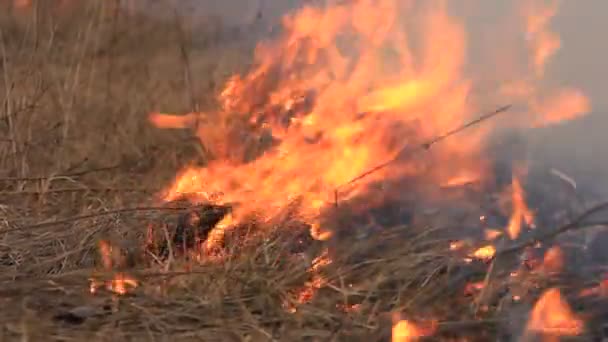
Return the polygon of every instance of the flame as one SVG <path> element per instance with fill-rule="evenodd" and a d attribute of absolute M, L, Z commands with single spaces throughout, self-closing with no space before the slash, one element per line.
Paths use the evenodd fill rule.
<path fill-rule="evenodd" d="M 288 204 L 296 201 L 301 209 L 300 214 L 313 222 L 321 209 L 334 202 L 334 190 L 384 161 L 393 159 L 407 146 L 454 128 L 469 118 L 476 108 L 467 101 L 471 82 L 462 76 L 466 42 L 463 25 L 449 16 L 442 1 L 422 8 L 418 25 L 425 31 L 418 57 L 408 44 L 409 31 L 399 22 L 402 13 L 417 14 L 406 2 L 394 0 L 367 1 L 328 5 L 324 9 L 307 6 L 284 18 L 284 34 L 279 40 L 259 44 L 255 54 L 256 67 L 244 76 L 232 76 L 218 97 L 221 109 L 217 112 L 193 113 L 182 116 L 154 113 L 149 120 L 160 128 L 193 128 L 214 158 L 205 168 L 191 167 L 182 172 L 164 194 L 164 200 L 171 201 L 186 195 L 194 200 L 239 204 L 235 216 L 236 222 L 254 211 L 270 218 Z M 341 190 L 338 199 L 347 200 L 364 192 L 365 185 L 375 181 L 420 172 L 422 164 L 410 161 L 371 174 L 354 187 Z M 463 135 L 458 143 L 441 145 L 443 150 L 473 158 L 477 153 L 479 134 Z M 464 173 L 468 179 L 477 179 L 483 162 L 465 162 L 435 172 L 438 179 Z M 255 145 L 264 134 L 272 135 L 276 145 L 256 152 L 244 151 L 245 146 Z M 349 52 L 341 51 L 344 33 L 358 38 L 349 43 Z M 395 58 L 386 59 L 388 49 Z M 449 56 L 442 52 L 447 48 L 451 51 Z"/>
<path fill-rule="evenodd" d="M 582 297 L 595 296 L 604 296 L 608 295 L 608 279 L 604 279 L 599 282 L 599 284 L 593 287 L 584 289 L 580 291 L 579 295 Z"/>
<path fill-rule="evenodd" d="M 495 229 L 486 229 L 484 232 L 485 238 L 486 240 L 491 241 L 495 240 L 504 234 L 503 233 L 503 232 L 499 230 Z"/>
<path fill-rule="evenodd" d="M 119 272 L 114 275 L 113 279 L 105 281 L 101 281 L 94 279 L 90 279 L 90 283 L 89 290 L 91 294 L 95 294 L 99 288 L 104 288 L 108 291 L 120 295 L 126 295 L 129 291 L 131 289 L 138 287 L 139 283 L 136 279 L 126 274 Z M 118 258 L 117 250 L 107 241 L 101 240 L 98 245 L 103 268 L 106 271 L 111 271 L 115 265 L 114 260 Z"/>
<path fill-rule="evenodd" d="M 536 303 L 531 313 L 526 329 L 527 332 L 538 333 L 550 335 L 565 336 L 573 336 L 581 334 L 584 328 L 584 322 L 573 313 L 568 304 L 562 297 L 558 289 L 553 288 L 545 291 Z"/>
<path fill-rule="evenodd" d="M 322 267 L 329 265 L 332 261 L 328 254 L 328 250 L 324 250 L 321 254 L 312 261 L 312 265 L 309 271 L 312 275 L 312 279 L 299 293 L 297 297 L 297 301 L 301 304 L 309 302 L 313 297 L 318 289 L 322 288 L 326 284 L 327 280 L 319 273 Z"/>
<path fill-rule="evenodd" d="M 455 251 L 463 249 L 465 246 L 466 248 L 466 242 L 462 240 L 456 240 L 458 241 L 454 241 L 450 242 L 449 247 L 449 248 L 451 251 Z"/>
<path fill-rule="evenodd" d="M 416 340 L 422 337 L 428 337 L 433 335 L 437 330 L 437 322 L 435 321 L 426 322 L 423 324 L 413 323 L 412 321 L 400 319 L 393 325 L 392 330 L 392 342 L 408 342 Z"/>
<path fill-rule="evenodd" d="M 438 0 L 419 2 L 395 0 L 360 0 L 344 2 L 332 2 L 321 7 L 306 5 L 283 18 L 283 32 L 277 39 L 260 43 L 255 52 L 253 67 L 247 74 L 231 76 L 217 97 L 219 108 L 207 112 L 176 115 L 152 113 L 149 120 L 159 128 L 193 129 L 211 156 L 206 167 L 191 166 L 179 173 L 174 181 L 162 194 L 163 200 L 170 201 L 184 197 L 196 202 L 208 202 L 234 205 L 233 219 L 236 224 L 253 214 L 268 219 L 278 215 L 285 206 L 297 204 L 299 216 L 313 226 L 312 236 L 327 240 L 332 232 L 320 231 L 318 216 L 332 204 L 365 195 L 371 183 L 421 175 L 438 184 L 456 185 L 485 179 L 489 162 L 481 157 L 483 142 L 489 129 L 476 129 L 460 135 L 457 140 L 445 140 L 424 158 L 402 157 L 406 148 L 443 134 L 466 123 L 480 109 L 481 97 L 471 90 L 480 79 L 467 74 L 467 34 L 464 24 L 450 15 L 446 1 Z M 527 39 L 519 41 L 528 52 L 528 61 L 520 78 L 492 90 L 502 98 L 529 103 L 529 112 L 518 120 L 530 126 L 568 119 L 587 111 L 589 106 L 586 96 L 576 89 L 552 88 L 547 91 L 540 88 L 550 59 L 560 49 L 559 37 L 548 28 L 558 9 L 553 3 L 547 6 L 535 1 L 525 1 L 520 16 Z M 513 214 L 507 230 L 511 239 L 518 237 L 522 219 L 531 226 L 533 216 L 527 205 L 518 179 L 513 181 Z M 389 160 L 395 160 L 389 167 L 368 171 Z M 443 166 L 429 168 L 431 162 Z"/>
<path fill-rule="evenodd" d="M 496 252 L 496 248 L 492 245 L 489 245 L 479 248 L 469 255 L 472 259 L 473 258 L 484 261 L 488 261 L 492 259 L 494 256 Z"/>
<path fill-rule="evenodd" d="M 512 183 L 512 205 L 513 207 L 511 216 L 506 230 L 507 230 L 509 237 L 513 240 L 517 238 L 520 234 L 522 221 L 526 223 L 530 227 L 534 227 L 534 214 L 529 208 L 526 203 L 524 190 L 518 178 L 514 176 Z"/>

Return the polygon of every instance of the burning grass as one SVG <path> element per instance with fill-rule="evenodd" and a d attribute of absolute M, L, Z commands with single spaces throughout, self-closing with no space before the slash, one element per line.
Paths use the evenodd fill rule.
<path fill-rule="evenodd" d="M 607 205 L 590 206 L 575 195 L 576 183 L 560 172 L 508 166 L 509 182 L 489 172 L 493 163 L 484 147 L 491 129 L 476 130 L 429 151 L 430 146 L 466 126 L 470 115 L 484 103 L 469 90 L 476 78 L 464 74 L 466 32 L 441 1 L 427 7 L 386 0 L 378 8 L 370 0 L 305 8 L 285 18 L 283 33 L 275 40 L 258 46 L 250 68 L 248 43 L 214 25 L 205 28 L 188 24 L 184 17 L 162 22 L 122 10 L 106 0 L 53 7 L 49 1 L 19 2 L 19 7 L 1 14 L 0 40 L 3 103 L 0 146 L 0 299 L 5 309 L 0 321 L 0 336 L 7 339 L 108 340 L 375 340 L 409 341 L 414 339 L 473 340 L 601 336 L 604 322 L 605 280 L 596 275 L 605 265 L 592 257 L 594 236 L 601 235 L 605 223 L 593 217 Z M 496 95 L 527 104 L 534 115 L 517 124 L 545 125 L 584 113 L 590 104 L 577 89 L 540 89 L 547 60 L 559 49 L 559 40 L 546 24 L 558 8 L 526 5 L 521 18 L 529 60 L 519 81 L 500 85 Z M 418 54 L 405 42 L 410 30 L 400 25 L 395 13 L 422 13 L 412 24 L 425 32 Z M 412 157 L 410 146 L 422 146 L 426 154 Z M 343 35 L 356 37 L 352 46 L 341 46 Z M 189 114 L 180 116 L 157 113 L 160 108 Z M 169 133 L 157 127 L 183 130 Z M 447 60 L 443 48 L 454 53 Z"/>

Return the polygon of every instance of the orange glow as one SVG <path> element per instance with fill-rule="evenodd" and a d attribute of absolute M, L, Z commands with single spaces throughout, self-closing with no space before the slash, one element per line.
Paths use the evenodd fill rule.
<path fill-rule="evenodd" d="M 181 116 L 157 113 L 150 114 L 150 121 L 159 128 L 196 129 L 198 136 L 215 157 L 205 168 L 191 167 L 180 173 L 175 181 L 163 194 L 163 200 L 170 201 L 184 196 L 193 200 L 221 203 L 239 203 L 234 218 L 236 222 L 251 213 L 263 213 L 265 217 L 272 217 L 288 204 L 298 202 L 301 216 L 313 223 L 321 210 L 334 202 L 334 190 L 382 162 L 392 159 L 405 147 L 457 127 L 476 114 L 477 108 L 468 100 L 470 81 L 462 75 L 466 46 L 464 26 L 449 15 L 443 2 L 436 1 L 421 9 L 414 9 L 405 1 L 390 0 L 374 1 L 366 0 L 330 5 L 321 9 L 308 5 L 283 19 L 285 34 L 275 41 L 259 44 L 255 56 L 255 67 L 244 76 L 236 75 L 229 79 L 219 96 L 220 110 L 216 112 L 192 113 Z M 477 158 L 482 130 L 475 130 L 475 134 L 460 135 L 458 142 L 442 143 L 436 158 L 452 159 L 450 169 L 439 168 L 428 175 L 440 182 L 464 175 L 467 181 L 479 178 L 485 163 Z M 368 183 L 421 172 L 423 164 L 407 161 L 369 175 L 352 187 L 342 188 L 338 199 L 343 201 L 364 193 Z M 244 146 L 257 140 L 242 140 L 244 131 L 254 135 L 261 130 L 269 131 L 279 144 L 250 161 L 244 163 Z M 412 32 L 401 24 L 402 14 L 418 15 L 417 24 L 424 32 L 419 51 L 413 51 L 407 38 Z M 353 34 L 352 53 L 344 53 L 339 45 L 344 34 Z M 327 239 L 329 232 L 314 235 L 321 239 Z M 388 61 L 384 48 L 396 57 Z M 441 52 L 450 49 L 449 56 Z M 304 105 L 308 95 L 310 105 Z"/>
<path fill-rule="evenodd" d="M 473 183 L 478 180 L 478 175 L 467 174 L 463 174 L 461 175 L 455 176 L 451 178 L 441 186 L 446 187 L 454 187 L 466 185 L 472 183 Z"/>
<path fill-rule="evenodd" d="M 558 246 L 554 246 L 547 250 L 544 256 L 542 266 L 543 271 L 550 273 L 556 273 L 562 271 L 564 264 L 564 255 L 562 249 Z"/>
<path fill-rule="evenodd" d="M 596 286 L 582 290 L 579 294 L 581 297 L 596 296 L 607 296 L 608 294 L 608 279 L 604 279 Z"/>
<path fill-rule="evenodd" d="M 433 321 L 423 324 L 414 323 L 408 320 L 399 320 L 392 326 L 392 342 L 408 342 L 413 341 L 418 339 L 418 338 L 431 336 L 436 333 L 437 327 L 437 322 Z"/>
<path fill-rule="evenodd" d="M 328 254 L 328 250 L 324 250 L 321 254 L 313 260 L 311 266 L 308 271 L 311 276 L 311 280 L 305 284 L 305 286 L 298 290 L 295 296 L 295 300 L 297 304 L 304 304 L 310 302 L 314 297 L 318 289 L 322 288 L 327 282 L 326 278 L 320 273 L 321 268 L 330 264 L 332 261 Z M 294 312 L 298 309 L 293 304 L 289 303 L 284 304 L 289 312 Z"/>
<path fill-rule="evenodd" d="M 112 247 L 109 242 L 108 242 L 104 240 L 100 240 L 98 244 L 100 256 L 101 257 L 102 265 L 105 270 L 111 270 L 113 266 L 112 257 Z"/>
<path fill-rule="evenodd" d="M 491 241 L 492 241 L 503 235 L 503 232 L 499 230 L 493 229 L 486 229 L 484 233 L 485 237 L 486 240 Z"/>
<path fill-rule="evenodd" d="M 527 205 L 525 199 L 525 194 L 522 186 L 518 178 L 514 177 L 512 183 L 512 213 L 507 227 L 507 231 L 511 239 L 515 239 L 520 235 L 522 221 L 526 223 L 529 227 L 533 227 L 534 221 L 534 215 Z"/>
<path fill-rule="evenodd" d="M 90 279 L 90 285 L 89 290 L 91 294 L 95 294 L 99 288 L 105 288 L 106 290 L 119 295 L 126 295 L 130 289 L 136 288 L 139 284 L 137 280 L 130 276 L 123 273 L 116 273 L 112 280 L 102 281 L 94 279 Z M 114 261 L 117 257 L 113 246 L 108 241 L 102 240 L 99 243 L 99 251 L 102 263 L 102 266 L 105 271 L 111 271 L 113 268 L 115 263 Z"/>
<path fill-rule="evenodd" d="M 480 260 L 484 261 L 488 261 L 493 258 L 496 252 L 496 248 L 492 245 L 488 245 L 478 249 L 471 254 L 470 257 Z"/>
<path fill-rule="evenodd" d="M 450 242 L 449 248 L 453 251 L 459 250 L 465 247 L 466 245 L 467 244 L 463 241 L 459 240 L 460 241 L 456 241 Z"/>
<path fill-rule="evenodd" d="M 529 332 L 560 336 L 573 336 L 581 334 L 584 329 L 584 322 L 573 313 L 568 304 L 562 297 L 559 289 L 550 289 L 545 291 L 536 303 L 531 313 L 527 324 L 526 331 Z"/>
<path fill-rule="evenodd" d="M 465 286 L 464 291 L 465 295 L 472 295 L 483 289 L 485 287 L 485 283 L 482 281 L 478 281 L 480 282 L 467 283 Z"/>
<path fill-rule="evenodd" d="M 440 0 L 426 1 L 414 6 L 411 1 L 389 0 L 362 0 L 330 3 L 322 7 L 307 4 L 283 18 L 283 33 L 276 39 L 258 44 L 251 69 L 245 74 L 231 76 L 217 96 L 217 110 L 179 115 L 152 113 L 148 119 L 160 129 L 193 129 L 211 156 L 206 167 L 191 166 L 183 169 L 161 195 L 165 202 L 187 197 L 191 201 L 234 205 L 232 224 L 237 225 L 252 213 L 264 221 L 276 216 L 287 206 L 297 207 L 298 217 L 311 225 L 313 238 L 326 240 L 333 235 L 318 223 L 320 214 L 335 203 L 366 195 L 370 184 L 421 175 L 434 184 L 453 186 L 484 180 L 488 175 L 490 161 L 482 156 L 484 139 L 491 130 L 480 127 L 441 142 L 422 158 L 405 157 L 360 179 L 360 175 L 403 154 L 404 150 L 459 127 L 480 113 L 485 97 L 472 90 L 484 81 L 484 76 L 468 70 L 468 37 L 465 25 L 449 13 L 447 2 Z M 539 1 L 526 1 L 518 15 L 520 27 L 526 38 L 517 42 L 528 52 L 521 76 L 490 91 L 502 100 L 527 103 L 529 111 L 518 117 L 517 122 L 532 126 L 568 119 L 589 110 L 587 97 L 577 89 L 541 88 L 548 62 L 559 49 L 559 38 L 548 26 L 559 8 L 552 3 L 547 7 Z M 513 182 L 513 211 L 507 232 L 513 240 L 520 234 L 522 220 L 532 226 L 533 214 L 526 205 L 521 185 L 517 178 Z M 488 247 L 476 252 L 488 256 L 496 252 Z"/>

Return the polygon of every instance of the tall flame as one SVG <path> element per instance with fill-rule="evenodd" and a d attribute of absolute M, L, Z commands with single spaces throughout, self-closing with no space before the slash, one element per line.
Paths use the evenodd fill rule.
<path fill-rule="evenodd" d="M 209 200 L 215 195 L 224 202 L 240 202 L 240 212 L 263 211 L 269 216 L 291 201 L 299 200 L 304 214 L 314 216 L 323 205 L 333 199 L 333 190 L 383 161 L 394 158 L 404 147 L 420 139 L 441 133 L 463 122 L 471 108 L 466 100 L 471 83 L 460 75 L 465 55 L 465 34 L 461 25 L 448 15 L 443 2 L 438 2 L 422 11 L 423 16 L 419 21 L 425 32 L 420 56 L 416 56 L 407 42 L 410 34 L 401 22 L 399 14 L 413 11 L 407 2 L 392 0 L 373 1 L 367 0 L 329 6 L 325 8 L 306 7 L 284 19 L 285 34 L 278 41 L 261 44 L 256 51 L 256 68 L 246 75 L 232 77 L 218 98 L 223 110 L 217 113 L 191 114 L 180 117 L 155 113 L 150 120 L 159 127 L 181 128 L 198 126 L 198 133 L 202 141 L 213 150 L 216 159 L 205 168 L 191 168 L 185 171 L 168 191 L 165 200 L 173 200 L 185 193 L 194 194 L 201 200 Z M 244 118 L 248 125 L 269 131 L 279 143 L 249 163 L 243 163 L 245 142 L 235 123 Z M 365 178 L 366 183 L 396 175 L 384 170 Z M 474 148 L 464 139 L 450 149 L 473 153 Z M 420 165 L 410 163 L 401 167 L 397 175 L 416 172 Z M 358 191 L 347 191 L 341 194 L 345 200 Z M 302 106 L 308 95 L 313 103 L 309 106 Z M 442 52 L 446 47 L 451 51 L 449 56 Z M 238 113 L 236 118 L 227 113 Z"/>
<path fill-rule="evenodd" d="M 507 231 L 511 239 L 515 239 L 520 235 L 522 222 L 524 222 L 530 227 L 532 227 L 534 223 L 534 214 L 529 208 L 526 203 L 524 190 L 518 178 L 514 176 L 512 183 L 512 207 L 513 205 L 511 216 L 507 227 Z"/>
<path fill-rule="evenodd" d="M 404 148 L 449 131 L 469 120 L 480 102 L 472 90 L 474 79 L 465 73 L 467 43 L 465 25 L 450 15 L 446 1 L 359 0 L 327 4 L 323 7 L 306 6 L 284 18 L 282 35 L 276 40 L 259 44 L 256 50 L 254 67 L 248 74 L 232 76 L 218 96 L 219 111 L 204 113 L 192 113 L 182 116 L 154 113 L 149 118 L 157 127 L 194 129 L 213 157 L 205 168 L 191 167 L 183 171 L 165 193 L 164 199 L 170 201 L 186 195 L 193 200 L 235 204 L 234 223 L 254 212 L 270 218 L 288 204 L 298 203 L 302 215 L 314 224 L 319 211 L 335 200 L 336 189 L 340 188 L 339 199 L 346 200 L 365 193 L 368 185 L 376 181 L 423 174 L 442 184 L 466 174 L 468 179 L 478 179 L 485 174 L 484 160 L 480 158 L 481 144 L 487 130 L 470 131 L 453 140 L 446 140 L 422 161 L 410 157 L 367 176 L 352 187 L 341 186 L 383 162 L 403 154 Z M 497 89 L 502 98 L 529 102 L 533 117 L 521 117 L 528 124 L 552 122 L 571 117 L 588 109 L 587 99 L 580 92 L 558 89 L 548 97 L 538 88 L 548 60 L 557 50 L 559 40 L 548 28 L 548 22 L 556 14 L 557 6 L 544 7 L 526 4 L 524 28 L 529 40 L 522 40 L 529 52 L 531 73 L 527 70 L 523 78 Z M 527 220 L 529 213 L 521 203 L 516 205 L 517 215 Z M 428 160 L 441 167 L 428 168 Z M 511 227 L 510 234 L 516 235 L 516 227 Z"/>

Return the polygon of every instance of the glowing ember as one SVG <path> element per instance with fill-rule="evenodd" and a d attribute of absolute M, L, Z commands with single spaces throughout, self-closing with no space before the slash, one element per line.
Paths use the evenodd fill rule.
<path fill-rule="evenodd" d="M 573 336 L 581 334 L 584 329 L 584 322 L 575 315 L 571 310 L 567 302 L 562 297 L 559 289 L 550 289 L 545 291 L 536 303 L 531 313 L 527 324 L 526 331 L 529 332 L 561 336 Z"/>
<path fill-rule="evenodd" d="M 453 251 L 460 250 L 466 246 L 466 242 L 464 241 L 452 241 L 454 242 L 450 242 L 449 249 Z"/>
<path fill-rule="evenodd" d="M 399 320 L 392 326 L 392 342 L 408 342 L 416 340 L 419 338 L 424 337 L 432 336 L 436 332 L 437 328 L 437 322 L 435 321 L 430 322 L 423 324 L 418 323 L 414 323 L 408 320 Z"/>
<path fill-rule="evenodd" d="M 495 229 L 486 229 L 484 233 L 485 235 L 485 239 L 489 241 L 491 241 L 495 240 L 499 237 L 503 235 L 503 232 L 499 230 Z"/>
<path fill-rule="evenodd" d="M 469 257 L 484 261 L 488 261 L 492 259 L 494 256 L 496 252 L 496 248 L 492 245 L 488 245 L 475 250 Z"/>
<path fill-rule="evenodd" d="M 311 274 L 311 279 L 304 287 L 299 290 L 295 296 L 297 304 L 302 304 L 310 302 L 316 294 L 317 290 L 323 287 L 327 282 L 327 281 L 320 272 L 321 268 L 328 265 L 332 262 L 328 255 L 328 250 L 324 250 L 322 254 L 314 259 L 309 270 Z M 293 305 L 289 303 L 284 303 L 288 311 L 294 312 L 298 309 Z"/>

